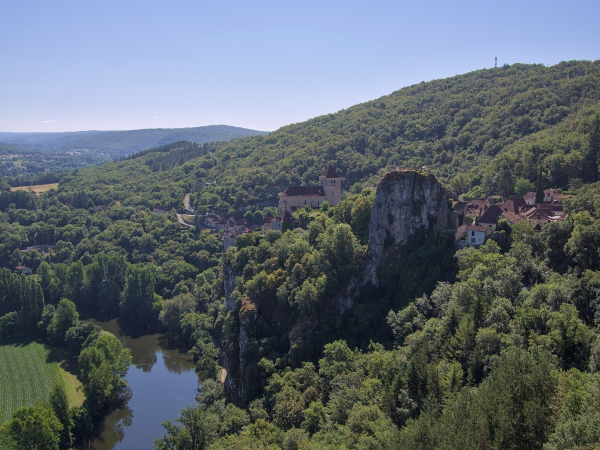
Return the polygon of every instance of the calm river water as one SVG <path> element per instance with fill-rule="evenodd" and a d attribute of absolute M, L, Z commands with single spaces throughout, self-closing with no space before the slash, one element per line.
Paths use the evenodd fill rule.
<path fill-rule="evenodd" d="M 167 420 L 173 420 L 180 415 L 180 410 L 195 402 L 195 397 L 198 387 L 198 382 L 193 363 L 188 356 L 177 351 L 163 348 L 160 343 L 161 335 L 149 335 L 134 339 L 121 334 L 116 320 L 101 322 L 92 319 L 91 322 L 116 335 L 126 348 L 130 349 L 133 360 L 126 379 L 133 395 L 125 407 L 110 414 L 103 423 L 100 436 L 91 443 L 91 448 L 95 450 L 122 449 L 152 449 L 154 440 L 164 435 L 164 428 L 160 425 Z"/>

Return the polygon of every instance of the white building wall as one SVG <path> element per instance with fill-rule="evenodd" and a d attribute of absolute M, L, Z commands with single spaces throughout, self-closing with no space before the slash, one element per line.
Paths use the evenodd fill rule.
<path fill-rule="evenodd" d="M 314 195 L 309 195 L 305 196 L 280 196 L 278 208 L 280 213 L 286 210 L 292 214 L 292 208 L 310 206 L 308 207 L 318 208 L 323 201 L 326 200 L 326 197 Z"/>
<path fill-rule="evenodd" d="M 485 232 L 481 231 L 468 230 L 470 231 L 468 231 L 467 239 L 466 239 L 470 246 L 471 245 L 475 245 L 477 246 L 483 244 L 485 241 Z"/>

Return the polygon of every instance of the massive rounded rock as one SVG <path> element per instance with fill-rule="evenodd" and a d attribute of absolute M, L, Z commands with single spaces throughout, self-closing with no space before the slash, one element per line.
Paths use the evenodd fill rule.
<path fill-rule="evenodd" d="M 368 260 L 363 279 L 377 285 L 376 270 L 379 263 L 387 254 L 403 243 L 417 230 L 422 227 L 429 229 L 456 230 L 458 222 L 456 214 L 452 210 L 450 199 L 446 190 L 433 175 L 411 170 L 401 170 L 388 173 L 383 178 L 377 188 L 374 207 L 371 213 L 369 232 L 369 251 Z"/>

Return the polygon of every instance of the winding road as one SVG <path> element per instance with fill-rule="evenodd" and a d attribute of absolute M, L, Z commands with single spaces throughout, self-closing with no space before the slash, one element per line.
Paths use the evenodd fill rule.
<path fill-rule="evenodd" d="M 177 213 L 176 216 L 179 223 L 184 226 L 190 228 L 195 228 L 195 225 L 192 225 L 186 222 L 185 221 L 182 216 L 182 214 Z"/>
<path fill-rule="evenodd" d="M 190 194 L 189 193 L 185 195 L 184 200 L 184 207 L 187 213 L 188 212 L 189 214 L 193 214 L 195 213 L 193 208 L 191 207 L 189 198 Z"/>
<path fill-rule="evenodd" d="M 190 197 L 189 199 L 190 194 L 189 193 L 184 196 L 184 200 L 183 201 L 185 210 L 185 214 L 190 215 L 195 215 L 195 213 L 193 209 L 190 204 Z M 176 216 L 179 223 L 184 226 L 188 228 L 195 228 L 195 225 L 192 225 L 188 223 L 183 219 L 182 214 L 177 213 Z"/>

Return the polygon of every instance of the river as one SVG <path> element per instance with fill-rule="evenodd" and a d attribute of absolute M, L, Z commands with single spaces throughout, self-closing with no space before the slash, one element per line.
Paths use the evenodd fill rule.
<path fill-rule="evenodd" d="M 152 449 L 154 440 L 164 435 L 164 428 L 160 425 L 167 420 L 173 420 L 180 415 L 180 410 L 195 402 L 195 397 L 198 387 L 198 381 L 193 364 L 188 355 L 161 346 L 161 335 L 147 335 L 136 339 L 121 334 L 117 321 L 102 322 L 91 319 L 91 322 L 114 334 L 132 354 L 132 364 L 129 369 L 126 379 L 133 395 L 126 406 L 108 415 L 101 426 L 100 436 L 91 442 L 91 448 L 95 450 L 124 449 Z"/>

